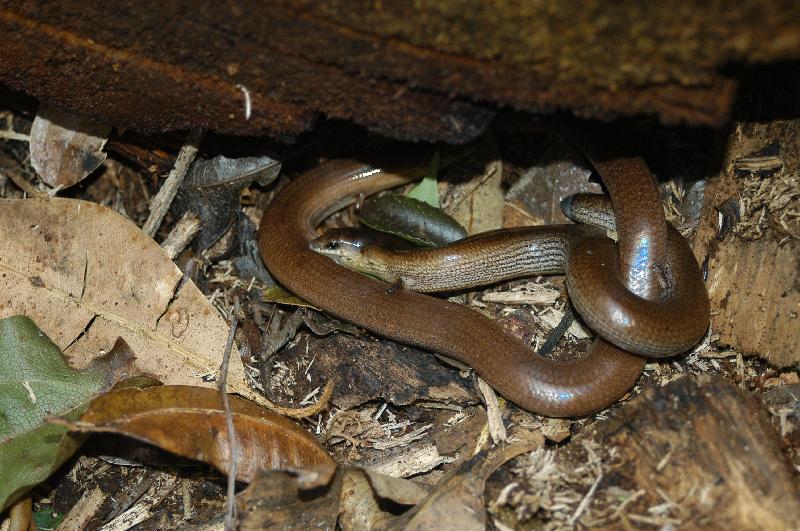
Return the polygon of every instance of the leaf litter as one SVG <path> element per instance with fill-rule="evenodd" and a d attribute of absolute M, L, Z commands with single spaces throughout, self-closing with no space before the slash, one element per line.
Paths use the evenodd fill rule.
<path fill-rule="evenodd" d="M 565 476 L 561 486 L 555 483 L 555 494 L 538 510 L 522 510 L 530 500 L 523 497 L 509 503 L 497 505 L 498 514 L 492 513 L 493 523 L 501 529 L 506 520 L 513 525 L 531 517 L 551 522 L 549 528 L 565 528 L 575 523 L 586 524 L 602 519 L 605 513 L 613 517 L 616 510 L 625 503 L 633 503 L 642 495 L 635 491 L 607 485 L 609 474 L 603 457 L 600 465 L 587 453 L 582 460 L 563 450 L 573 444 L 567 441 L 566 446 L 548 449 L 557 459 L 553 460 Z M 463 418 L 464 406 L 456 406 L 456 410 L 438 409 L 427 410 L 441 413 L 432 423 L 423 408 L 397 406 L 378 399 L 377 405 L 367 403 L 316 415 L 303 421 L 306 427 L 320 435 L 336 429 L 337 423 L 328 422 L 335 416 L 339 416 L 350 411 L 361 412 L 357 417 L 363 427 L 376 417 L 387 417 L 388 413 L 396 414 L 396 419 L 384 423 L 397 427 L 381 434 L 378 428 L 371 437 L 369 431 L 352 431 L 351 427 L 361 430 L 358 420 L 342 425 L 346 428 L 329 439 L 339 445 L 348 445 L 345 435 L 367 443 L 357 448 L 362 462 L 372 462 L 369 453 L 391 451 L 404 446 L 381 451 L 371 446 L 392 446 L 391 439 L 401 442 L 407 435 L 409 448 L 436 436 L 450 418 Z M 643 386 L 657 385 L 687 372 L 710 370 L 740 375 L 743 385 L 756 386 L 759 378 L 766 371 L 757 360 L 730 357 L 703 359 L 705 355 L 713 351 L 713 343 L 704 343 L 704 349 L 675 362 L 649 364 L 644 378 L 631 395 L 636 395 Z M 517 310 L 506 310 L 492 300 L 482 303 L 472 293 L 466 296 L 481 311 L 496 317 L 504 315 L 512 330 L 534 322 L 533 316 L 539 311 L 538 319 L 543 322 L 556 312 L 563 301 L 557 300 L 550 304 L 553 289 L 558 290 L 560 286 L 558 282 L 543 289 L 536 287 L 524 288 L 522 283 L 508 283 L 509 293 L 530 291 L 529 300 Z M 488 199 L 486 210 L 496 208 L 497 189 L 502 191 L 509 180 L 513 181 L 519 168 L 508 164 L 492 164 L 471 173 L 474 177 L 465 187 L 468 191 L 456 203 L 470 206 L 466 211 L 467 226 L 474 227 L 482 209 L 472 196 L 472 191 L 479 189 L 483 183 L 494 178 L 494 191 L 486 195 Z M 543 430 L 547 425 L 552 440 L 569 441 L 570 435 L 589 429 L 593 420 L 603 418 L 609 412 L 603 412 L 594 418 L 565 421 L 555 427 L 537 417 L 511 407 L 504 410 L 504 416 L 514 424 L 529 430 Z M 252 293 L 253 281 L 249 277 L 239 278 L 235 267 L 215 284 L 215 305 L 222 310 L 229 309 L 232 291 Z M 319 356 L 311 355 L 282 374 L 279 370 L 274 383 L 281 387 L 284 378 L 297 382 L 308 376 L 324 380 L 324 374 L 312 374 L 319 363 Z M 661 508 L 655 507 L 647 518 L 667 524 L 675 518 L 668 504 Z M 261 315 L 261 326 L 268 321 L 272 309 L 269 301 L 261 300 L 250 309 L 253 315 Z M 507 493 L 511 498 L 529 490 L 524 486 L 529 482 L 535 482 L 536 478 L 521 474 L 512 483 L 518 484 Z M 441 465 L 430 472 L 420 472 L 415 479 L 434 483 L 442 478 Z M 444 465 L 445 469 L 457 466 L 470 454 L 469 450 L 463 449 L 455 454 L 452 465 Z M 487 495 L 493 512 L 492 500 L 497 500 L 497 481 L 490 480 Z M 302 353 L 304 349 L 302 335 L 289 341 L 287 347 Z M 472 438 L 472 448 L 486 438 L 483 433 L 476 434 L 470 431 L 463 436 Z M 521 519 L 506 519 L 506 510 L 520 510 Z M 436 407 L 450 407 L 447 403 L 425 400 L 424 404 L 432 404 Z M 792 424 L 793 416 L 786 414 L 787 426 Z M 337 455 L 337 459 L 347 461 L 346 453 Z M 444 205 L 448 205 L 448 192 L 444 191 Z M 300 401 L 305 393 L 295 393 Z M 535 312 L 528 307 L 532 303 L 536 306 Z M 511 219 L 507 209 L 504 217 Z M 423 434 L 422 440 L 416 437 L 419 433 Z M 464 426 L 453 420 L 455 426 Z M 538 302 L 540 296 L 546 299 Z"/>
<path fill-rule="evenodd" d="M 7 250 L 0 259 L 0 288 L 0 317 L 17 314 L 29 315 L 42 325 L 43 329 L 77 366 L 84 366 L 99 354 L 109 350 L 118 337 L 123 337 L 137 354 L 137 366 L 166 383 L 208 385 L 203 377 L 215 378 L 227 333 L 227 324 L 192 282 L 181 282 L 182 274 L 156 243 L 130 222 L 109 209 L 92 203 L 71 199 L 55 198 L 49 201 L 0 199 L 0 236 Z M 231 389 L 246 396 L 256 396 L 246 384 L 241 366 L 235 365 L 231 373 Z"/>

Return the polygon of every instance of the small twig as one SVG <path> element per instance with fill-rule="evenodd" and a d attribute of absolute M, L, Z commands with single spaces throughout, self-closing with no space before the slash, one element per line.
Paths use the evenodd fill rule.
<path fill-rule="evenodd" d="M 150 206 L 150 214 L 142 229 L 149 236 L 154 237 L 183 181 L 186 174 L 198 151 L 199 146 L 204 136 L 204 129 L 193 129 L 188 133 L 185 143 L 181 148 L 173 168 L 157 194 L 153 199 Z"/>
<path fill-rule="evenodd" d="M 244 106 L 245 104 L 244 111 L 245 119 L 249 121 L 251 117 L 252 107 L 251 98 L 249 90 L 244 85 L 238 84 L 237 86 L 243 94 L 244 100 Z"/>
<path fill-rule="evenodd" d="M 646 489 L 639 489 L 623 501 L 620 505 L 614 512 L 611 519 L 615 519 L 620 517 L 623 515 L 623 511 L 628 505 L 642 496 L 646 493 Z"/>
<path fill-rule="evenodd" d="M 178 483 L 178 479 L 165 473 L 160 473 L 151 483 L 144 495 L 139 498 L 134 505 L 99 528 L 99 531 L 121 531 L 130 529 L 147 520 L 153 517 L 153 509 L 166 499 Z"/>
<path fill-rule="evenodd" d="M 739 388 L 746 391 L 745 372 L 745 368 L 743 360 L 743 357 L 741 353 L 737 353 L 736 358 L 736 363 L 737 373 L 739 377 Z"/>
<path fill-rule="evenodd" d="M 219 390 L 225 414 L 228 443 L 228 471 L 226 512 L 224 521 L 226 531 L 233 530 L 233 519 L 235 515 L 235 493 L 236 471 L 236 435 L 229 399 L 226 390 L 228 369 L 239 316 L 240 308 L 238 296 L 234 296 L 234 304 L 231 319 L 230 332 L 226 344 L 220 371 Z"/>
<path fill-rule="evenodd" d="M 191 212 L 187 212 L 175 225 L 161 244 L 162 247 L 170 259 L 174 260 L 188 245 L 200 229 L 201 221 L 199 216 L 195 213 Z"/>
<path fill-rule="evenodd" d="M 87 524 L 96 514 L 107 497 L 98 486 L 91 491 L 87 491 L 70 510 L 62 522 L 59 526 L 59 531 L 77 531 L 86 528 Z"/>
<path fill-rule="evenodd" d="M 264 395 L 270 397 L 270 384 L 272 368 L 272 358 L 276 353 L 279 346 L 273 347 L 272 343 L 270 339 L 273 334 L 273 328 L 275 321 L 277 308 L 277 304 L 274 304 L 265 330 L 261 352 L 259 356 L 259 375 L 262 383 Z"/>
<path fill-rule="evenodd" d="M 49 195 L 46 193 L 39 190 L 31 183 L 14 172 L 3 173 L 3 175 L 13 182 L 20 189 L 29 196 L 39 199 L 49 199 Z"/>
<path fill-rule="evenodd" d="M 502 415 L 499 404 L 498 398 L 493 388 L 487 382 L 478 376 L 478 387 L 486 405 L 488 429 L 493 442 L 498 445 L 506 441 L 507 437 L 507 433 L 502 419 Z"/>
<path fill-rule="evenodd" d="M 598 476 L 593 484 L 576 509 L 569 521 L 569 526 L 574 526 L 591 501 L 598 486 L 603 476 L 602 470 L 599 470 Z"/>
<path fill-rule="evenodd" d="M 0 139 L 7 140 L 12 140 L 26 142 L 30 142 L 30 136 L 26 134 L 21 133 L 11 130 L 0 130 Z"/>
<path fill-rule="evenodd" d="M 260 404 L 277 413 L 284 416 L 296 419 L 300 419 L 313 416 L 317 414 L 327 407 L 333 393 L 335 386 L 335 382 L 331 380 L 327 382 L 322 394 L 316 404 L 298 408 L 290 408 L 279 405 L 271 401 L 265 397 L 261 397 L 256 399 Z"/>
<path fill-rule="evenodd" d="M 8 513 L 9 529 L 14 530 L 28 530 L 33 520 L 32 513 L 32 500 L 30 496 L 27 496 L 13 504 Z"/>

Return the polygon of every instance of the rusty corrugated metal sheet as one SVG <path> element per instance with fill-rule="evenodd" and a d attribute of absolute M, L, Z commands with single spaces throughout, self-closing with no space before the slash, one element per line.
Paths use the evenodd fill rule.
<path fill-rule="evenodd" d="M 351 120 L 390 136 L 411 139 L 465 141 L 479 133 L 499 106 L 544 113 L 563 107 L 581 115 L 601 118 L 635 114 L 657 115 L 663 122 L 714 126 L 724 122 L 733 100 L 736 82 L 720 73 L 725 66 L 800 58 L 800 3 L 775 0 L 697 3 L 687 0 L 668 2 L 586 0 L 582 2 L 418 0 L 412 3 L 353 0 L 296 1 L 210 0 L 161 1 L 0 1 L 0 82 L 74 111 L 147 132 L 201 126 L 224 133 L 285 136 L 308 130 L 319 115 Z M 245 89 L 251 101 L 252 116 L 245 120 Z"/>

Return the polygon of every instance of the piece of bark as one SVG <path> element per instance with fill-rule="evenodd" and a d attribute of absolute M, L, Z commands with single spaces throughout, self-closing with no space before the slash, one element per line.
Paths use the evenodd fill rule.
<path fill-rule="evenodd" d="M 711 328 L 723 345 L 729 345 L 746 354 L 758 354 L 781 368 L 800 363 L 800 222 L 791 212 L 800 209 L 800 141 L 800 120 L 737 124 L 730 137 L 721 172 L 708 180 L 700 222 L 693 246 L 699 263 L 707 264 L 707 283 L 712 311 Z M 776 165 L 772 154 L 753 156 L 766 149 L 776 151 L 782 164 Z M 764 164 L 753 164 L 760 159 Z"/>
<path fill-rule="evenodd" d="M 381 399 L 396 405 L 407 405 L 420 400 L 444 402 L 461 405 L 477 402 L 469 381 L 460 377 L 456 371 L 442 364 L 430 353 L 386 341 L 369 341 L 338 333 L 324 338 L 310 337 L 281 352 L 275 361 L 285 360 L 286 366 L 292 366 L 305 359 L 310 363 L 310 381 L 298 374 L 296 385 L 292 387 L 295 396 L 303 396 L 322 383 L 332 379 L 337 382 L 332 401 L 339 408 L 349 409 L 369 401 Z"/>
<path fill-rule="evenodd" d="M 453 424 L 448 428 L 435 433 L 434 440 L 439 453 L 444 454 L 455 454 L 456 452 L 464 454 L 474 451 L 476 443 L 483 429 L 487 422 L 487 416 L 484 410 L 479 407 L 469 410 L 469 415 L 463 420 Z"/>
<path fill-rule="evenodd" d="M 9 86 L 75 111 L 148 132 L 200 127 L 232 134 L 290 136 L 311 128 L 318 116 L 350 120 L 395 138 L 462 141 L 475 137 L 488 123 L 496 106 L 535 112 L 569 109 L 576 114 L 598 118 L 637 114 L 657 115 L 664 123 L 723 124 L 734 100 L 736 84 L 723 67 L 792 60 L 800 57 L 800 5 L 780 0 L 742 0 L 734 4 L 681 1 L 642 6 L 640 2 L 562 2 L 547 6 L 523 2 L 489 3 L 476 1 L 374 2 L 362 0 L 197 2 L 193 0 L 134 4 L 121 0 L 94 4 L 76 0 L 15 2 L 0 2 L 0 27 L 5 37 L 0 48 L 0 80 Z"/>
<path fill-rule="evenodd" d="M 605 447 L 615 447 L 618 451 L 613 477 L 624 477 L 635 483 L 635 489 L 644 489 L 644 495 L 628 506 L 624 513 L 631 515 L 645 512 L 648 507 L 671 503 L 671 516 L 680 520 L 680 529 L 792 529 L 800 522 L 800 503 L 791 470 L 781 454 L 780 442 L 762 407 L 733 384 L 718 376 L 684 376 L 661 388 L 649 390 L 610 419 L 598 425 L 592 437 Z"/>
<path fill-rule="evenodd" d="M 314 469 L 302 471 L 262 471 L 255 477 L 250 486 L 237 497 L 238 515 L 237 529 L 246 530 L 287 529 L 334 529 L 339 512 L 340 496 L 342 488 L 342 474 L 336 474 L 316 485 L 303 485 L 304 476 L 313 475 Z"/>

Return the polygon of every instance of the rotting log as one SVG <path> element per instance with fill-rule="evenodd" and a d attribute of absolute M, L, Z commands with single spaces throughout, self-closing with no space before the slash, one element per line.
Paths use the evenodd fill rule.
<path fill-rule="evenodd" d="M 736 123 L 730 136 L 721 171 L 708 179 L 703 209 L 694 245 L 696 257 L 707 269 L 707 284 L 712 308 L 711 329 L 719 338 L 719 344 L 730 346 L 746 354 L 757 354 L 779 367 L 790 367 L 800 362 L 800 120 L 778 120 L 768 123 Z"/>
<path fill-rule="evenodd" d="M 615 447 L 619 451 L 614 467 L 617 473 L 633 482 L 635 490 L 643 490 L 643 495 L 629 505 L 622 516 L 646 513 L 646 509 L 658 506 L 673 520 L 679 521 L 679 529 L 795 529 L 800 519 L 800 504 L 791 468 L 781 455 L 779 440 L 761 405 L 722 377 L 710 376 L 684 376 L 663 387 L 649 390 L 610 419 L 598 425 L 592 437 L 606 447 Z M 635 516 L 629 516 L 631 524 L 636 522 Z"/>
<path fill-rule="evenodd" d="M 0 82 L 73 111 L 146 132 L 202 127 L 224 133 L 286 137 L 308 130 L 319 116 L 351 120 L 394 138 L 461 142 L 480 134 L 498 106 L 539 113 L 563 108 L 587 117 L 608 118 L 620 115 L 656 115 L 663 123 L 723 124 L 732 105 L 736 84 L 727 67 L 800 59 L 800 3 L 777 0 L 744 0 L 734 3 L 599 1 L 549 3 L 422 0 L 418 2 L 239 0 L 224 2 L 181 0 L 167 2 L 110 0 L 101 3 L 66 0 L 59 2 L 1 0 L 0 5 Z"/>

